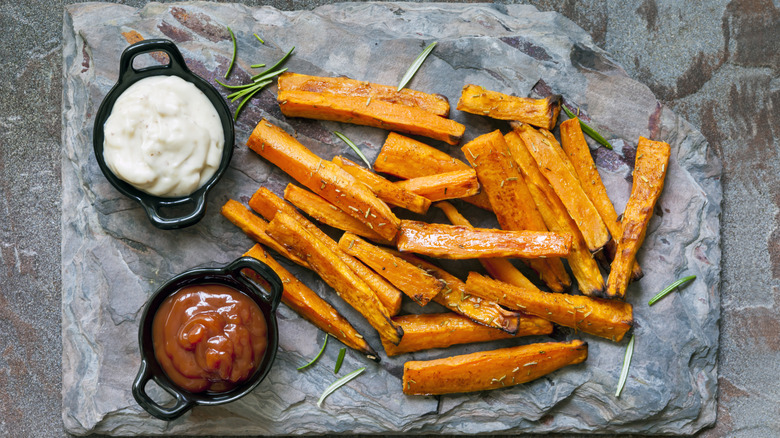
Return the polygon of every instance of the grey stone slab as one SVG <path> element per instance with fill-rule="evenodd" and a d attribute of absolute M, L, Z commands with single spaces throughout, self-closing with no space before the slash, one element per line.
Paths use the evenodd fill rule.
<path fill-rule="evenodd" d="M 699 132 L 661 104 L 647 87 L 627 77 L 625 71 L 594 45 L 587 33 L 562 16 L 523 6 L 370 3 L 329 5 L 307 12 L 282 12 L 273 8 L 203 3 L 151 4 L 141 9 L 109 4 L 84 4 L 67 6 L 64 37 L 62 203 L 63 420 L 67 431 L 78 434 L 244 434 L 553 432 L 692 433 L 714 422 L 719 318 L 720 164 Z M 138 367 L 137 324 L 144 301 L 166 278 L 196 265 L 230 262 L 252 243 L 218 214 L 218 207 L 230 197 L 245 200 L 261 183 L 279 193 L 289 179 L 243 146 L 254 124 L 263 116 L 297 134 L 301 141 L 324 158 L 351 152 L 331 134 L 336 128 L 355 140 L 371 159 L 376 156 L 385 136 L 383 131 L 334 123 L 286 119 L 279 113 L 273 88 L 260 94 L 238 119 L 235 155 L 229 172 L 209 198 L 210 210 L 202 223 L 185 230 L 164 232 L 151 227 L 140 208 L 114 190 L 99 172 L 91 149 L 92 115 L 117 76 L 119 56 L 133 30 L 145 38 L 166 37 L 176 41 L 192 69 L 209 80 L 222 76 L 232 52 L 225 25 L 237 31 L 240 58 L 232 77 L 245 80 L 251 62 L 272 62 L 294 44 L 297 52 L 288 65 L 293 72 L 340 75 L 383 83 L 394 84 L 427 41 L 440 42 L 410 87 L 446 95 L 454 105 L 463 84 L 473 82 L 503 92 L 526 96 L 539 78 L 583 111 L 583 116 L 615 143 L 615 151 L 593 150 L 618 212 L 627 200 L 636 139 L 640 135 L 669 142 L 673 146 L 667 182 L 639 259 L 647 275 L 629 288 L 628 300 L 635 305 L 636 349 L 628 382 L 620 398 L 613 397 L 625 345 L 563 330 L 556 332 L 555 339 L 584 338 L 590 345 L 587 363 L 563 369 L 535 382 L 498 391 L 438 397 L 405 397 L 400 390 L 402 362 L 481 350 L 508 343 L 465 346 L 383 360 L 380 365 L 367 364 L 355 355 L 348 355 L 344 370 L 368 365 L 368 372 L 329 398 L 320 410 L 316 398 L 332 380 L 336 349 L 331 347 L 318 365 L 300 374 L 294 368 L 314 355 L 324 336 L 289 310 L 281 309 L 282 346 L 271 374 L 250 397 L 219 408 L 199 408 L 169 424 L 151 418 L 136 405 L 128 389 Z M 378 348 L 378 339 L 369 326 L 310 273 L 291 268 L 301 279 L 331 302 Z M 697 274 L 697 281 L 649 309 L 645 302 L 679 275 Z M 466 140 L 505 125 L 453 110 L 451 116 L 467 125 Z M 482 225 L 494 220 L 466 206 L 463 211 Z M 448 263 L 448 268 L 461 277 L 477 265 Z M 253 31 L 267 39 L 264 46 L 255 43 Z M 458 148 L 436 145 L 462 158 Z"/>

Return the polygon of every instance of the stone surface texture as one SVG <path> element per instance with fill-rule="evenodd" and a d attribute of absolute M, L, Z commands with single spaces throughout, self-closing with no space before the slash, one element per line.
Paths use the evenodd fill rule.
<path fill-rule="evenodd" d="M 575 24 L 556 13 L 540 12 L 532 6 L 365 3 L 326 5 L 309 12 L 206 3 L 150 4 L 143 8 L 95 3 L 66 7 L 63 58 L 64 65 L 62 194 L 63 416 L 65 429 L 73 433 L 146 434 L 174 433 L 197 434 L 448 433 L 547 432 L 692 433 L 715 422 L 716 405 L 720 262 L 720 163 L 698 130 L 658 102 L 649 88 L 632 79 Z M 297 51 L 286 66 L 295 72 L 331 76 L 344 74 L 381 83 L 395 83 L 428 40 L 439 44 L 410 86 L 443 95 L 456 103 L 463 84 L 474 83 L 510 94 L 527 95 L 539 79 L 574 106 L 613 142 L 616 150 L 595 149 L 595 159 L 619 212 L 625 207 L 639 135 L 669 142 L 673 149 L 664 190 L 639 258 L 646 276 L 630 289 L 628 300 L 634 304 L 637 343 L 628 383 L 620 398 L 613 397 L 626 345 L 564 330 L 554 333 L 552 339 L 583 338 L 589 342 L 589 361 L 524 385 L 498 391 L 437 397 L 407 397 L 400 392 L 403 363 L 507 346 L 505 341 L 383 359 L 379 366 L 349 354 L 344 369 L 368 365 L 367 373 L 330 397 L 322 410 L 313 402 L 334 378 L 331 366 L 338 349 L 330 348 L 318 364 L 301 373 L 294 368 L 314 355 L 324 335 L 287 309 L 281 310 L 280 350 L 270 375 L 250 396 L 219 408 L 198 408 L 169 424 L 152 418 L 135 403 L 129 389 L 138 367 L 137 328 L 144 302 L 160 283 L 183 270 L 206 263 L 224 263 L 241 255 L 252 244 L 243 233 L 218 214 L 218 207 L 230 197 L 246 200 L 261 184 L 280 194 L 291 179 L 244 147 L 248 135 L 262 116 L 283 127 L 324 159 L 350 150 L 331 133 L 337 129 L 358 142 L 370 159 L 377 155 L 387 131 L 350 125 L 286 118 L 280 113 L 273 88 L 260 93 L 238 120 L 235 154 L 229 170 L 211 196 L 209 214 L 201 223 L 186 230 L 163 232 L 150 225 L 140 207 L 113 189 L 96 166 L 91 143 L 93 114 L 117 77 L 120 51 L 137 38 L 170 38 L 177 43 L 191 69 L 211 82 L 223 75 L 232 52 L 227 26 L 234 28 L 241 52 L 231 80 L 248 80 L 251 62 L 272 62 L 294 45 Z M 332 303 L 377 347 L 380 343 L 373 329 L 312 274 L 296 266 L 289 269 Z M 453 110 L 450 116 L 468 126 L 463 142 L 507 124 Z M 694 274 L 698 281 L 650 309 L 645 302 L 678 277 Z M 494 217 L 475 208 L 463 207 L 476 226 L 496 226 Z M 463 278 L 475 263 L 446 263 L 450 271 Z M 267 44 L 254 43 L 252 32 L 262 35 Z M 464 160 L 457 145 L 446 150 Z M 522 343 L 543 342 L 551 338 L 522 339 Z"/>
<path fill-rule="evenodd" d="M 718 416 L 716 426 L 697 434 L 701 436 L 771 437 L 780 434 L 780 389 L 775 380 L 780 371 L 779 289 L 780 267 L 779 229 L 780 145 L 776 124 L 780 97 L 778 46 L 780 30 L 780 3 L 767 0 L 743 0 L 682 3 L 656 0 L 602 1 L 529 1 L 543 11 L 558 11 L 585 29 L 599 47 L 606 50 L 632 77 L 648 85 L 663 103 L 700 129 L 723 162 L 722 271 L 721 297 L 722 313 L 718 375 Z M 0 286 L 0 436 L 63 436 L 61 385 L 61 297 L 60 256 L 62 36 L 63 5 L 74 1 L 23 0 L 0 3 L 0 21 L 2 25 L 0 69 L 7 73 L 0 89 Z M 311 9 L 329 1 L 242 1 L 251 7 L 266 4 L 285 10 Z M 133 7 L 143 7 L 144 0 L 121 1 Z"/>

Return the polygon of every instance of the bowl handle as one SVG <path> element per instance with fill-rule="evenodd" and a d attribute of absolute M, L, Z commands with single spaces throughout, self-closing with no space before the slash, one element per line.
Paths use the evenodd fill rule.
<path fill-rule="evenodd" d="M 176 398 L 176 402 L 173 407 L 168 408 L 161 406 L 150 397 L 146 392 L 145 387 L 152 377 L 151 371 L 146 359 L 142 359 L 140 368 L 137 376 L 132 386 L 132 392 L 135 399 L 139 405 L 151 415 L 162 420 L 169 421 L 176 419 L 192 408 L 196 404 L 178 392 L 174 392 L 167 388 L 161 385 L 164 390 Z"/>
<path fill-rule="evenodd" d="M 206 209 L 206 191 L 199 190 L 188 197 L 171 201 L 163 199 L 150 199 L 140 198 L 139 201 L 153 225 L 161 229 L 174 229 L 185 228 L 198 222 L 205 215 Z M 160 213 L 160 207 L 171 207 L 189 203 L 194 203 L 193 211 L 181 217 L 169 218 L 163 217 Z"/>
<path fill-rule="evenodd" d="M 120 59 L 120 67 L 119 74 L 120 80 L 124 80 L 139 72 L 156 69 L 169 69 L 175 72 L 184 73 L 189 73 L 189 69 L 186 66 L 185 60 L 176 46 L 172 41 L 165 39 L 150 39 L 141 41 L 126 48 L 123 52 Z M 141 54 L 159 51 L 163 52 L 167 54 L 170 61 L 167 65 L 157 66 L 151 66 L 136 70 L 132 65 L 134 58 Z"/>
<path fill-rule="evenodd" d="M 281 300 L 283 288 L 280 278 L 269 266 L 252 257 L 247 256 L 238 259 L 228 265 L 226 269 L 233 277 L 243 284 L 253 289 L 260 289 L 261 293 L 263 300 L 269 303 L 272 312 L 275 312 Z M 258 287 L 252 280 L 241 273 L 241 269 L 250 269 L 271 286 L 270 292 Z"/>

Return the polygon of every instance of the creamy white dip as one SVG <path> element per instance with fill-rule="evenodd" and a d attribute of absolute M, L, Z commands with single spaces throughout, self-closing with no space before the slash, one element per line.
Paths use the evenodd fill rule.
<path fill-rule="evenodd" d="M 191 194 L 211 178 L 220 164 L 224 143 L 224 134 L 218 113 L 205 94 L 193 84 L 177 76 L 154 76 L 138 81 L 123 92 L 114 104 L 111 114 L 104 125 L 105 138 L 103 155 L 106 163 L 116 176 L 146 193 L 163 197 L 176 197 Z"/>

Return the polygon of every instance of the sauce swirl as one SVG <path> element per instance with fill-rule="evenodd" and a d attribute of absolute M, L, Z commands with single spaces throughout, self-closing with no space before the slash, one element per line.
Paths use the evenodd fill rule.
<path fill-rule="evenodd" d="M 154 317 L 152 331 L 155 356 L 166 374 L 174 384 L 190 392 L 225 392 L 250 377 L 263 359 L 267 346 L 267 324 L 261 309 L 250 297 L 228 286 L 216 284 L 186 286 L 167 298 L 158 309 Z"/>

